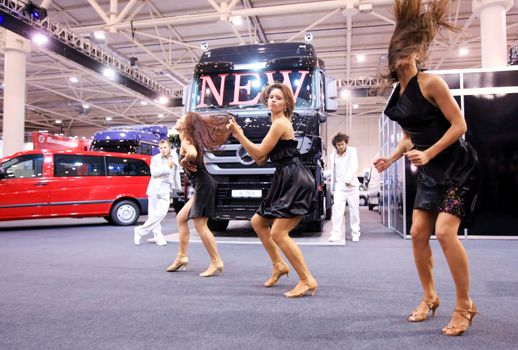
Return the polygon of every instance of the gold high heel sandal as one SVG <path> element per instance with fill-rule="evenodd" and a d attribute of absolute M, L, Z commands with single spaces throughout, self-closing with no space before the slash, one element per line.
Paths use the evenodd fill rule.
<path fill-rule="evenodd" d="M 459 336 L 465 333 L 472 324 L 473 319 L 477 313 L 479 314 L 476 304 L 472 302 L 472 307 L 468 310 L 455 309 L 453 312 L 452 318 L 447 326 L 442 329 L 442 334 L 450 336 Z M 468 325 L 460 326 L 455 324 L 453 320 L 453 315 L 456 314 L 467 320 L 468 320 Z"/>
<path fill-rule="evenodd" d="M 419 312 L 415 310 L 408 316 L 407 320 L 410 322 L 420 322 L 425 321 L 428 317 L 428 316 L 431 310 L 433 318 L 435 315 L 436 309 L 439 307 L 440 301 L 438 297 L 437 296 L 435 300 L 423 300 L 422 299 L 421 304 L 425 304 L 428 309 L 424 312 Z"/>
<path fill-rule="evenodd" d="M 188 257 L 184 255 L 178 255 L 175 260 L 166 270 L 168 272 L 174 272 L 180 269 L 185 270 L 186 267 L 188 263 Z"/>
<path fill-rule="evenodd" d="M 222 261 L 218 261 L 220 262 L 210 264 L 206 271 L 202 272 L 199 276 L 202 277 L 211 277 L 216 275 L 220 273 L 222 273 L 224 265 Z"/>
<path fill-rule="evenodd" d="M 307 279 L 305 280 L 301 280 L 295 287 L 295 288 L 288 292 L 284 293 L 284 296 L 288 298 L 297 298 L 302 297 L 308 292 L 310 292 L 313 297 L 316 293 L 318 286 L 316 280 L 312 279 L 311 280 Z"/>
<path fill-rule="evenodd" d="M 273 264 L 273 268 L 272 275 L 264 284 L 265 287 L 270 287 L 274 286 L 283 275 L 285 275 L 288 277 L 290 269 L 289 268 L 284 262 L 278 262 L 280 263 Z"/>

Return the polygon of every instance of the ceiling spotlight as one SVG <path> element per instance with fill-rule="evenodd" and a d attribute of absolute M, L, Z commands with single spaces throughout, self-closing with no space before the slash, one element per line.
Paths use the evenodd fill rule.
<path fill-rule="evenodd" d="M 307 43 L 311 43 L 313 39 L 313 34 L 311 32 L 307 32 L 304 37 L 304 38 Z"/>
<path fill-rule="evenodd" d="M 164 116 L 164 114 L 158 114 L 158 118 L 163 118 Z"/>
<path fill-rule="evenodd" d="M 205 51 L 208 50 L 209 46 L 210 45 L 206 42 L 202 42 L 200 45 L 200 48 Z"/>
<path fill-rule="evenodd" d="M 148 105 L 148 102 L 143 100 L 139 103 L 143 106 L 144 106 Z"/>
<path fill-rule="evenodd" d="M 112 119 L 112 117 L 106 117 L 106 119 L 105 117 L 106 121 L 111 121 Z"/>
<path fill-rule="evenodd" d="M 54 121 L 56 122 L 54 123 L 58 124 L 62 124 L 62 120 L 58 119 Z"/>
<path fill-rule="evenodd" d="M 343 98 L 349 98 L 351 94 L 351 91 L 347 89 L 343 89 L 340 93 L 340 96 Z"/>
<path fill-rule="evenodd" d="M 161 96 L 158 98 L 158 102 L 163 105 L 167 104 L 169 100 L 166 96 Z"/>
<path fill-rule="evenodd" d="M 77 77 L 73 76 L 69 78 L 69 81 L 73 83 L 78 83 L 79 81 L 79 79 Z"/>
<path fill-rule="evenodd" d="M 357 104 L 353 104 L 352 108 L 354 109 L 358 109 L 359 107 L 359 105 Z"/>
<path fill-rule="evenodd" d="M 465 47 L 461 47 L 458 52 L 459 56 L 465 56 L 469 53 L 469 49 Z"/>
<path fill-rule="evenodd" d="M 24 14 L 29 15 L 33 20 L 40 21 L 46 18 L 47 16 L 47 10 L 34 4 L 30 1 L 24 6 L 23 10 Z"/>
<path fill-rule="evenodd" d="M 95 31 L 93 34 L 95 39 L 99 41 L 103 41 L 106 40 L 106 36 L 104 31 Z"/>
<path fill-rule="evenodd" d="M 36 33 L 32 38 L 32 41 L 38 45 L 39 46 L 41 46 L 47 43 L 48 41 L 48 37 L 40 33 Z"/>
<path fill-rule="evenodd" d="M 82 108 L 85 109 L 89 109 L 90 107 L 90 105 L 85 103 L 83 105 L 82 103 Z"/>
<path fill-rule="evenodd" d="M 359 54 L 357 55 L 356 56 L 357 62 L 362 63 L 360 62 L 365 62 L 366 58 L 367 57 L 363 54 Z"/>
<path fill-rule="evenodd" d="M 115 75 L 115 71 L 113 69 L 109 68 L 104 68 L 102 72 L 102 74 L 106 77 L 110 79 L 114 79 Z"/>
<path fill-rule="evenodd" d="M 233 25 L 238 26 L 242 25 L 243 21 L 243 18 L 240 16 L 231 16 L 229 19 L 229 20 Z"/>

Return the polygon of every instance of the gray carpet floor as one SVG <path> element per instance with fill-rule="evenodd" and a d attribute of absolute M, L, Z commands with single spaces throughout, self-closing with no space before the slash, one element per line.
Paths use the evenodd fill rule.
<path fill-rule="evenodd" d="M 496 240 L 468 240 L 463 242 L 470 256 L 472 275 L 472 297 L 481 311 L 465 336 L 454 338 L 443 336 L 440 330 L 448 322 L 455 298 L 452 281 L 437 241 L 432 241 L 436 266 L 436 284 L 442 303 L 435 318 L 416 324 L 405 321 L 407 315 L 419 302 L 421 293 L 412 258 L 410 241 L 401 239 L 376 222 L 364 224 L 361 242 L 344 246 L 301 246 L 308 264 L 319 283 L 317 295 L 292 300 L 283 297 L 282 293 L 291 289 L 296 283 L 295 273 L 272 288 L 261 287 L 272 271 L 268 258 L 260 245 L 219 244 L 219 249 L 226 266 L 223 274 L 213 278 L 201 278 L 197 275 L 207 267 L 209 261 L 201 243 L 190 245 L 190 263 L 187 270 L 175 273 L 163 272 L 176 255 L 177 242 L 161 248 L 152 244 L 132 245 L 132 228 L 116 228 L 102 223 L 47 225 L 35 229 L 28 220 L 24 225 L 0 226 L 0 350 L 46 349 L 294 349 L 518 349 L 518 241 Z"/>

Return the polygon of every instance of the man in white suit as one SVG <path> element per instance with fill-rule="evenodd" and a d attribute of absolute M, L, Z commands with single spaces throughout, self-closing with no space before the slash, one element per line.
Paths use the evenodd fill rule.
<path fill-rule="evenodd" d="M 135 227 L 134 232 L 134 241 L 135 245 L 139 245 L 143 236 L 152 233 L 154 237 L 151 241 L 160 246 L 168 245 L 161 231 L 161 222 L 167 214 L 169 209 L 171 188 L 179 188 L 180 181 L 179 174 L 179 165 L 177 153 L 171 151 L 171 144 L 166 140 L 160 140 L 159 145 L 160 153 L 152 157 L 150 169 L 151 171 L 151 178 L 146 193 L 148 197 L 148 218 L 142 226 Z"/>
<path fill-rule="evenodd" d="M 346 203 L 348 204 L 349 210 L 349 223 L 353 242 L 358 242 L 360 238 L 359 197 L 359 189 L 360 183 L 357 177 L 358 163 L 358 153 L 356 148 L 348 146 L 349 139 L 348 135 L 342 133 L 338 133 L 332 138 L 332 143 L 335 148 L 331 153 L 330 157 L 331 177 L 331 190 L 334 195 L 334 203 L 332 209 L 332 231 L 329 241 L 337 241 L 341 240 L 343 235 L 345 241 L 345 219 L 344 221 Z"/>

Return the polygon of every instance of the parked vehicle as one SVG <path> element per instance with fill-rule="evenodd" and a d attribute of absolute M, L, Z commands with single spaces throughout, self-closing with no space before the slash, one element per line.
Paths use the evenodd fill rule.
<path fill-rule="evenodd" d="M 35 150 L 22 152 L 0 159 L 0 221 L 8 220 L 65 217 L 104 217 L 107 221 L 116 225 L 133 225 L 141 214 L 147 214 L 147 200 L 146 191 L 150 175 L 150 156 L 84 151 L 65 151 Z"/>
<path fill-rule="evenodd" d="M 368 175 L 367 186 L 367 190 L 368 206 L 369 210 L 373 210 L 377 205 L 379 210 L 380 198 L 380 175 L 374 167 L 371 167 Z"/>
<path fill-rule="evenodd" d="M 95 132 L 90 148 L 93 151 L 100 151 L 133 154 L 154 155 L 159 153 L 158 145 L 160 140 L 168 138 L 168 131 L 167 126 L 161 125 L 152 125 L 150 126 L 144 125 L 126 126 L 113 127 L 106 130 Z"/>
<path fill-rule="evenodd" d="M 316 181 L 315 186 L 318 191 L 318 204 L 316 209 L 305 218 L 309 230 L 320 231 L 327 212 L 332 204 L 322 175 L 324 164 L 322 157 L 323 147 L 320 130 L 321 126 L 327 119 L 327 112 L 336 110 L 336 83 L 326 75 L 323 61 L 318 58 L 312 46 L 304 43 L 276 43 L 274 44 L 246 45 L 213 49 L 205 52 L 196 66 L 192 83 L 184 93 L 186 110 L 209 114 L 231 112 L 247 137 L 255 143 L 260 143 L 268 131 L 271 123 L 267 108 L 259 100 L 260 93 L 264 86 L 275 81 L 280 81 L 292 88 L 296 101 L 295 112 L 292 121 L 301 155 L 301 159 L 314 175 Z M 270 161 L 261 167 L 256 165 L 246 151 L 235 139 L 231 138 L 219 151 L 206 154 L 206 168 L 218 183 L 216 199 L 216 216 L 209 221 L 209 227 L 218 230 L 225 230 L 230 219 L 250 219 L 269 189 L 275 167 Z M 176 201 L 182 201 L 183 192 L 174 195 Z"/>

